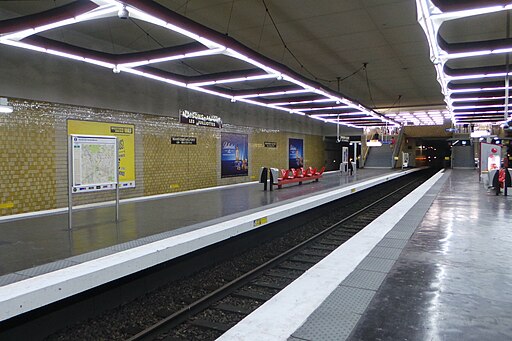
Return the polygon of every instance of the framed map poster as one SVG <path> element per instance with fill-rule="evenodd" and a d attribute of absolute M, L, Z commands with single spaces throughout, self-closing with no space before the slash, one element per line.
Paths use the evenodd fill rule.
<path fill-rule="evenodd" d="M 91 136 L 71 135 L 72 165 L 72 192 L 75 193 L 105 190 L 112 190 L 116 189 L 118 178 L 118 165 L 117 158 L 118 154 L 117 145 L 117 138 L 108 136 Z"/>
<path fill-rule="evenodd" d="M 77 135 L 110 136 L 118 138 L 119 148 L 119 175 L 120 189 L 127 188 L 135 188 L 135 140 L 134 136 L 135 132 L 135 126 L 131 124 L 119 123 L 72 120 L 67 120 L 68 135 Z"/>

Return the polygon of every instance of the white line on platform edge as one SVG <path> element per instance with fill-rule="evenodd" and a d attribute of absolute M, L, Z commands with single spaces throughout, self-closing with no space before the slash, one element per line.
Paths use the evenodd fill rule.
<path fill-rule="evenodd" d="M 310 269 L 280 292 L 217 339 L 219 341 L 262 341 L 284 341 L 288 339 L 338 286 L 358 265 L 396 224 L 425 194 L 443 175 L 443 171 L 440 171 L 412 192 L 321 261 Z"/>

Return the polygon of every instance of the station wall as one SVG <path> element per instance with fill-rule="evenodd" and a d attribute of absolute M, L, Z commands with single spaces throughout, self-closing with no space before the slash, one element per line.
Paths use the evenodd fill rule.
<path fill-rule="evenodd" d="M 67 119 L 135 124 L 135 150 L 136 188 L 121 190 L 121 198 L 153 195 L 255 180 L 261 166 L 288 168 L 288 138 L 300 138 L 304 140 L 305 165 L 321 166 L 325 163 L 323 136 L 332 132 L 336 127 L 310 118 L 228 100 L 125 74 L 115 74 L 103 68 L 30 51 L 0 46 L 1 61 L 0 66 L 0 97 L 7 97 L 15 109 L 14 113 L 0 116 L 0 216 L 67 206 Z M 249 145 L 249 175 L 244 177 L 220 178 L 220 141 L 222 132 L 247 133 Z M 223 129 L 200 127 L 178 123 L 180 109 L 216 115 L 223 119 Z M 76 205 L 114 199 L 114 192 L 98 192 L 73 196 Z M 172 145 L 170 136 L 197 136 L 197 145 Z M 361 129 L 341 128 L 342 135 L 360 135 Z M 276 142 L 277 148 L 264 147 L 266 141 Z"/>
<path fill-rule="evenodd" d="M 317 167 L 325 164 L 323 136 L 243 126 L 226 125 L 221 129 L 180 124 L 176 117 L 167 117 L 36 101 L 8 98 L 15 110 L 12 114 L 0 115 L 0 187 L 0 215 L 5 215 L 63 207 L 67 206 L 67 119 L 133 124 L 135 128 L 135 154 L 136 188 L 121 190 L 121 198 L 144 196 L 174 192 L 256 180 L 261 166 L 288 168 L 288 138 L 299 138 L 304 140 L 305 164 Z M 244 133 L 248 135 L 249 159 L 249 169 L 248 176 L 221 178 L 220 152 L 222 132 Z M 73 196 L 76 205 L 114 199 L 114 191 L 77 194 Z M 196 137 L 197 145 L 181 145 L 171 144 L 171 136 L 185 136 Z M 276 148 L 264 147 L 266 141 L 275 142 Z"/>

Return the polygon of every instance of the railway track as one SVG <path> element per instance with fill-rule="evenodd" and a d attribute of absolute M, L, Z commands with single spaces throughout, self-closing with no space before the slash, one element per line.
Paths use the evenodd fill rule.
<path fill-rule="evenodd" d="M 337 221 L 326 224 L 324 229 L 300 243 L 274 256 L 262 264 L 257 264 L 252 268 L 247 270 L 241 275 L 195 301 L 187 305 L 133 336 L 128 340 L 213 340 L 218 337 L 317 263 L 334 250 L 345 242 L 414 189 L 434 173 L 431 171 L 424 171 L 401 180 L 393 182 L 395 189 L 383 188 L 373 196 L 379 199 L 366 198 L 368 202 L 359 202 L 350 206 L 358 206 L 351 212 L 346 212 L 339 217 Z"/>

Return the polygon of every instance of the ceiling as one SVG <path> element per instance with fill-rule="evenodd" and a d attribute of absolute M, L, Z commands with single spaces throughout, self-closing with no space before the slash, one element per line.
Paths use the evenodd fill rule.
<path fill-rule="evenodd" d="M 220 33 L 210 36 L 210 31 L 204 33 L 215 41 L 226 37 L 225 44 L 232 44 L 231 37 L 240 44 L 228 45 L 236 51 L 240 51 L 278 72 L 273 74 L 230 55 L 210 54 L 212 47 L 203 56 L 162 62 L 152 66 L 151 73 L 146 65 L 135 67 L 137 73 L 149 73 L 156 79 L 172 75 L 174 81 L 198 85 L 200 91 L 221 93 L 227 98 L 258 103 L 307 115 L 328 114 L 324 119 L 337 121 L 340 113 L 343 125 L 370 126 L 386 124 L 375 112 L 399 122 L 407 122 L 407 117 L 417 117 L 418 121 L 410 120 L 412 124 L 439 123 L 446 106 L 443 84 L 437 83 L 438 71 L 432 61 L 427 36 L 418 22 L 416 2 L 411 0 L 204 0 L 156 0 L 156 4 Z M 41 32 L 28 38 L 30 43 L 45 44 L 49 41 L 60 42 L 63 50 L 84 53 L 85 49 L 103 53 L 93 57 L 114 63 L 135 61 L 134 53 L 145 53 L 145 58 L 156 58 L 164 49 L 168 53 L 203 53 L 204 47 L 190 37 L 134 17 L 126 21 L 111 16 Z M 488 18 L 477 18 L 476 22 L 452 21 L 440 28 L 442 38 L 450 43 L 505 38 L 504 13 L 494 13 Z M 21 17 L 71 4 L 85 4 L 91 1 L 42 0 L 38 1 L 0 1 L 0 34 L 7 32 L 5 23 Z M 444 67 L 461 68 L 503 64 L 504 55 L 451 61 Z M 321 92 L 301 92 L 302 87 L 279 75 L 283 73 L 298 82 L 305 82 Z M 207 83 L 228 76 L 232 77 L 251 78 L 251 82 Z M 435 5 L 452 12 L 454 0 L 436 0 Z M 125 1 L 130 6 L 153 1 Z M 434 112 L 437 122 L 423 118 Z M 469 0 L 462 3 L 475 3 L 490 2 Z M 264 97 L 262 91 L 277 93 Z M 256 92 L 259 97 L 250 97 Z"/>

